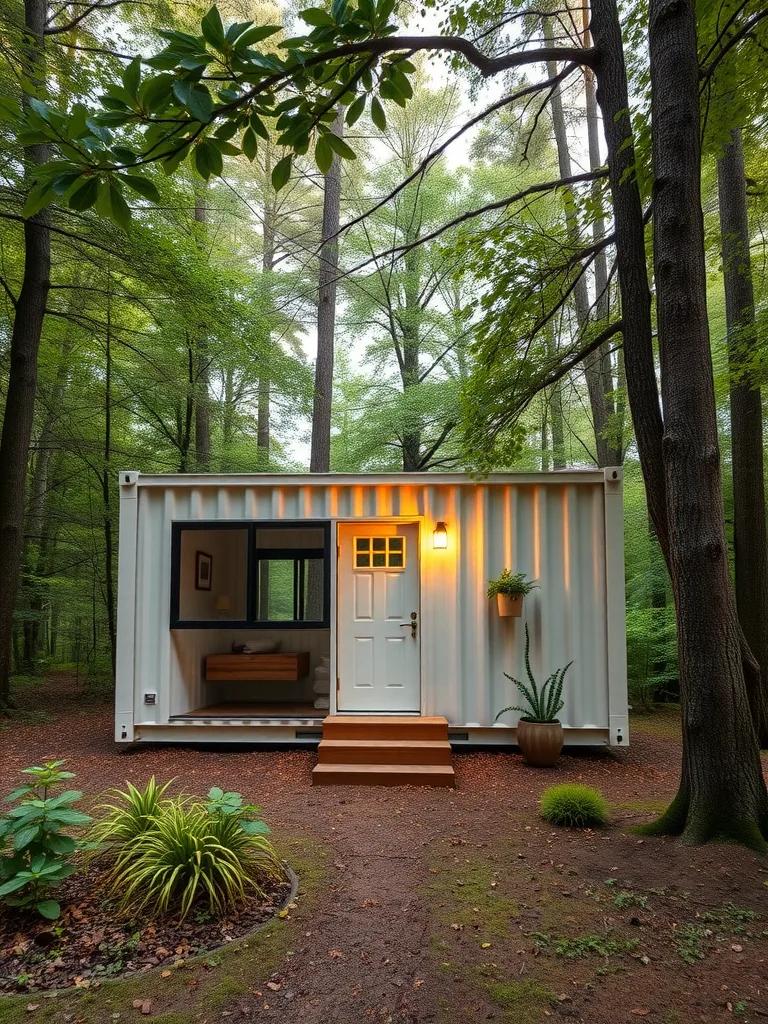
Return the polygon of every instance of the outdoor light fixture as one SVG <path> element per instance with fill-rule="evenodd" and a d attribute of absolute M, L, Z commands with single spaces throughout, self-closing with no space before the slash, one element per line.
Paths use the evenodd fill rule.
<path fill-rule="evenodd" d="M 448 545 L 447 530 L 446 523 L 443 521 L 438 521 L 433 532 L 433 549 L 446 549 Z"/>

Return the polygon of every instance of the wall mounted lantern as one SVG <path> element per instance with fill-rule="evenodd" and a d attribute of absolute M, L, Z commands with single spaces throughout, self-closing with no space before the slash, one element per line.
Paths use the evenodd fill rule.
<path fill-rule="evenodd" d="M 446 523 L 443 521 L 438 521 L 433 532 L 433 548 L 437 550 L 442 550 L 446 549 L 448 545 L 447 530 Z"/>

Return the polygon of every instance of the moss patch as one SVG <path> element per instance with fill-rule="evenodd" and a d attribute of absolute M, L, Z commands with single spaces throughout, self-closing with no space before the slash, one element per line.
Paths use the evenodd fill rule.
<path fill-rule="evenodd" d="M 519 907 L 516 901 L 504 891 L 504 883 L 499 877 L 496 861 L 492 864 L 472 861 L 448 865 L 436 871 L 434 878 L 424 889 L 424 894 L 432 907 L 434 915 L 442 925 L 458 925 L 465 929 L 474 928 L 480 942 L 509 936 L 512 920 L 519 916 Z"/>
<path fill-rule="evenodd" d="M 542 1012 L 556 1000 L 555 994 L 533 978 L 518 982 L 506 981 L 486 982 L 485 987 L 493 1001 L 505 1011 L 505 1019 L 520 1024 L 541 1020 Z"/>

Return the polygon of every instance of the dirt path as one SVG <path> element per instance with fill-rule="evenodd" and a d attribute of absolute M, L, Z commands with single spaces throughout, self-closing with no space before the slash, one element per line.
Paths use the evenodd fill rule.
<path fill-rule="evenodd" d="M 0 1005 L 0 1021 L 38 1020 L 60 1024 L 96 1024 L 145 1018 L 133 1000 L 152 1002 L 148 1017 L 164 1024 L 199 1024 L 230 1020 L 278 1019 L 285 1024 L 358 1024 L 365 1021 L 475 1024 L 485 1020 L 529 1022 L 563 1019 L 599 1024 L 647 1019 L 665 1024 L 735 1020 L 757 1022 L 768 1018 L 768 865 L 747 851 L 719 845 L 691 851 L 671 841 L 641 840 L 628 829 L 660 807 L 675 791 L 679 750 L 675 717 L 670 712 L 636 722 L 629 750 L 565 756 L 554 773 L 527 769 L 515 753 L 475 753 L 456 756 L 458 790 L 331 788 L 312 789 L 310 784 L 313 752 L 161 747 L 119 751 L 112 742 L 110 709 L 58 685 L 45 698 L 54 722 L 15 726 L 0 732 L 0 793 L 11 789 L 22 766 L 65 754 L 81 788 L 94 796 L 110 785 L 176 777 L 186 791 L 204 793 L 213 784 L 237 790 L 261 805 L 274 833 L 301 871 L 302 892 L 288 917 L 245 944 L 188 963 L 164 980 L 157 971 L 50 1001 L 34 993 Z M 597 785 L 612 803 L 612 827 L 601 834 L 550 830 L 536 816 L 537 799 L 544 786 L 569 779 Z"/>

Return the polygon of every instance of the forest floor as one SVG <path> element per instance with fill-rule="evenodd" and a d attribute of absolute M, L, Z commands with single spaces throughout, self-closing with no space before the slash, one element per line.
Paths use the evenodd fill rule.
<path fill-rule="evenodd" d="M 61 677 L 19 689 L 22 716 L 0 731 L 0 793 L 12 789 L 23 766 L 62 756 L 91 801 L 110 785 L 176 777 L 188 792 L 205 793 L 211 785 L 239 791 L 262 807 L 278 845 L 301 879 L 295 908 L 251 937 L 161 972 L 158 968 L 96 986 L 52 993 L 27 992 L 0 1000 L 0 1022 L 43 1021 L 55 1024 L 104 1024 L 144 1019 L 169 1024 L 275 1020 L 290 1024 L 535 1022 L 565 1020 L 610 1024 L 643 1020 L 667 1023 L 768 1020 L 768 862 L 741 848 L 716 844 L 693 850 L 672 840 L 641 838 L 630 830 L 662 808 L 675 791 L 680 757 L 679 722 L 674 709 L 634 716 L 628 749 L 568 752 L 555 770 L 531 770 L 515 752 L 456 754 L 457 790 L 310 787 L 314 752 L 177 747 L 118 748 L 112 741 L 112 713 L 107 698 Z M 611 824 L 605 831 L 552 830 L 535 811 L 541 789 L 564 780 L 597 786 L 611 803 Z"/>

